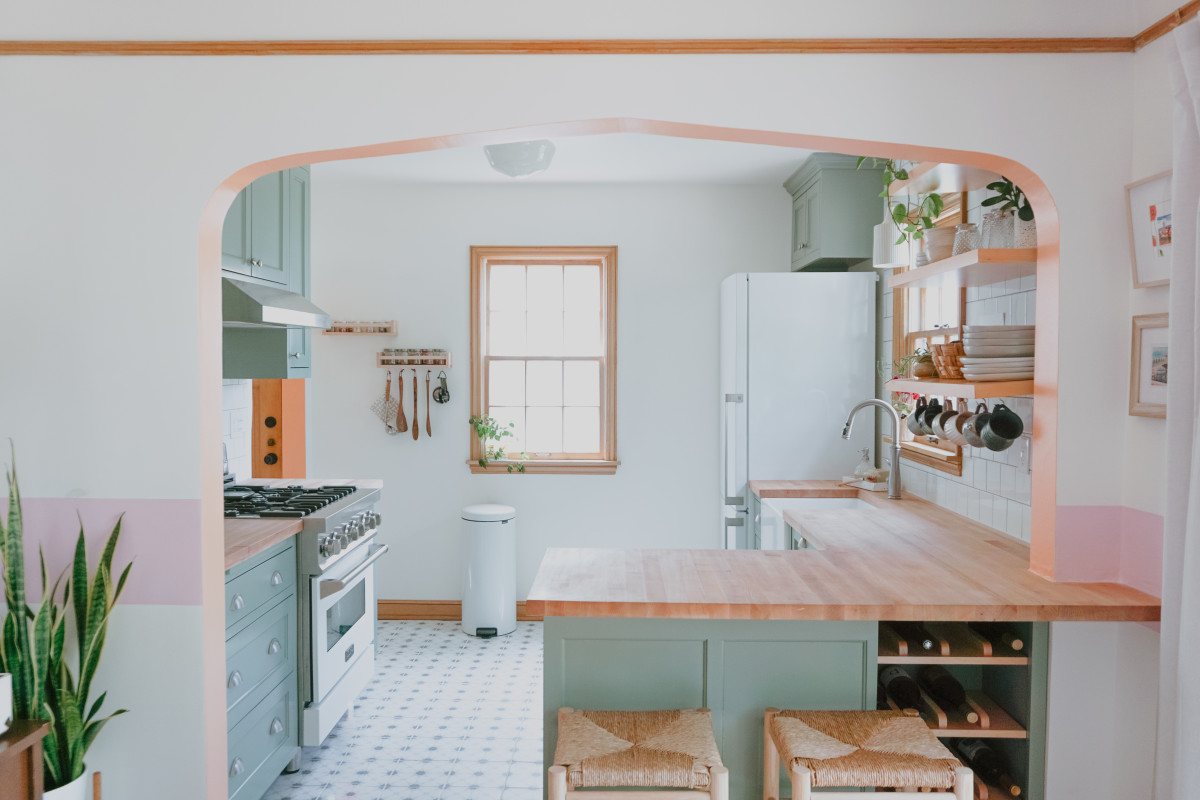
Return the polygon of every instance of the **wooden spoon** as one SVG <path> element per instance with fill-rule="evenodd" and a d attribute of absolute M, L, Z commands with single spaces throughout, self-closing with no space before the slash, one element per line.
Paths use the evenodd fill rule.
<path fill-rule="evenodd" d="M 398 407 L 396 423 L 396 427 L 399 432 L 404 432 L 408 430 L 408 426 L 403 407 L 404 396 L 403 387 L 403 370 L 400 369 L 398 383 Z"/>
<path fill-rule="evenodd" d="M 419 440 L 419 420 L 417 404 L 418 402 L 418 384 L 417 371 L 414 367 L 413 387 L 414 409 L 414 418 L 412 428 L 413 441 Z"/>
<path fill-rule="evenodd" d="M 430 410 L 430 390 L 431 370 L 427 370 L 426 383 L 426 432 L 428 436 L 432 436 L 429 408 Z"/>

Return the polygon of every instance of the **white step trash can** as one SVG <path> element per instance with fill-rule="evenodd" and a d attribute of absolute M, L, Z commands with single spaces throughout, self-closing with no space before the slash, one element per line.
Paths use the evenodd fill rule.
<path fill-rule="evenodd" d="M 516 537 L 515 508 L 506 505 L 482 504 L 465 507 L 462 511 L 465 551 L 463 576 L 462 628 L 465 633 L 485 638 L 512 633 L 516 628 Z"/>

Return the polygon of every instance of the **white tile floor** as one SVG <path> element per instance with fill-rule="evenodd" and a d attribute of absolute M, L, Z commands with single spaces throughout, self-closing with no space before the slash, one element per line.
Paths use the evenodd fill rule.
<path fill-rule="evenodd" d="M 381 621 L 378 627 L 376 675 L 357 701 L 352 717 L 341 720 L 320 748 L 304 748 L 301 772 L 279 777 L 263 800 L 542 800 L 542 624 L 522 621 L 512 635 L 483 640 L 463 634 L 457 622 L 427 621 Z"/>

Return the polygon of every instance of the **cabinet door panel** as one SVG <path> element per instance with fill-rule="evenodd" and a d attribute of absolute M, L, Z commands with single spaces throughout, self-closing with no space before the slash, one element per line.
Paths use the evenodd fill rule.
<path fill-rule="evenodd" d="M 283 284 L 287 283 L 284 255 L 285 249 L 284 223 L 287 171 L 270 174 L 258 179 L 252 184 L 250 193 L 251 255 L 252 260 L 251 273 L 255 277 Z"/>
<path fill-rule="evenodd" d="M 248 197 L 250 187 L 246 187 L 236 196 L 228 212 L 223 226 L 222 245 L 222 269 L 239 274 L 249 275 L 251 270 L 249 248 L 249 217 L 250 205 Z"/>

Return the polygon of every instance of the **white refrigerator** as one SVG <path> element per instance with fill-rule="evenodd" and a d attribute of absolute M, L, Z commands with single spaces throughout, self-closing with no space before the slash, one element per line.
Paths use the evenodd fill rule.
<path fill-rule="evenodd" d="M 852 406 L 874 396 L 876 351 L 876 273 L 843 273 L 738 273 L 721 283 L 720 308 L 721 543 L 726 548 L 746 547 L 751 529 L 749 480 L 836 479 L 851 473 L 859 460 L 857 451 L 874 445 L 874 412 L 863 411 L 872 419 L 857 421 L 850 442 L 840 438 L 845 418 Z"/>

